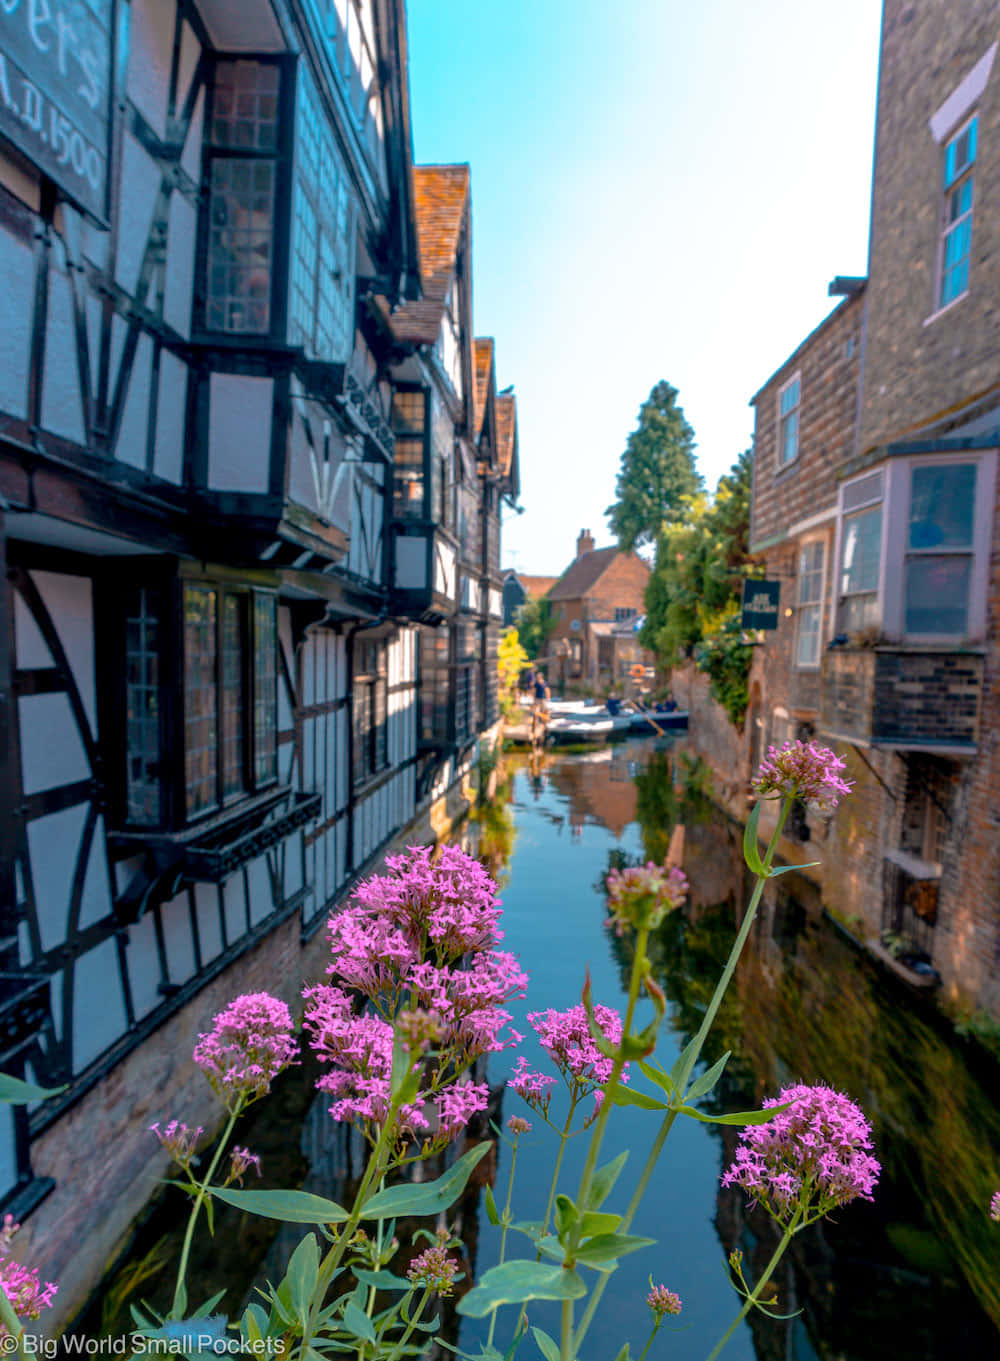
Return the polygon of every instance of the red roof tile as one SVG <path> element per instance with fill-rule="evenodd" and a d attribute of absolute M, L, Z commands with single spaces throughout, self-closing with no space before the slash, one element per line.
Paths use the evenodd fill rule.
<path fill-rule="evenodd" d="M 515 447 L 516 425 L 516 396 L 511 392 L 504 392 L 498 396 L 496 404 L 496 416 L 499 472 L 505 477 L 510 476 Z"/>
<path fill-rule="evenodd" d="M 583 553 L 574 560 L 559 579 L 558 583 L 549 593 L 551 600 L 568 600 L 579 599 L 586 595 L 593 587 L 620 553 L 616 545 Z M 632 554 L 639 562 L 643 561 L 638 555 Z"/>
<path fill-rule="evenodd" d="M 414 166 L 415 208 L 423 296 L 420 300 L 408 303 L 395 312 L 392 319 L 393 330 L 399 339 L 432 344 L 437 339 L 445 303 L 453 275 L 460 232 L 469 201 L 470 174 L 468 165 Z"/>
<path fill-rule="evenodd" d="M 493 363 L 494 343 L 491 338 L 475 338 L 474 343 L 475 394 L 473 434 L 477 439 L 481 431 L 485 412 Z"/>
<path fill-rule="evenodd" d="M 543 597 L 560 578 L 553 576 L 547 576 L 527 575 L 518 573 L 518 579 L 521 583 L 527 595 L 534 597 Z"/>

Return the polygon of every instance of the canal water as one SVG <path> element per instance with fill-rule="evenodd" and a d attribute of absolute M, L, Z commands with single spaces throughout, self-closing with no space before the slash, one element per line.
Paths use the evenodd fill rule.
<path fill-rule="evenodd" d="M 741 1325 L 724 1354 L 733 1361 L 946 1361 L 1000 1357 L 1000 1227 L 987 1218 L 990 1195 L 1000 1184 L 1000 1071 L 994 1059 L 956 1037 L 922 1000 L 879 970 L 822 911 L 813 887 L 787 874 L 763 909 L 710 1039 L 706 1060 L 733 1053 L 714 1099 L 717 1112 L 755 1107 L 787 1081 L 826 1082 L 858 1100 L 872 1120 L 883 1173 L 874 1204 L 856 1203 L 799 1236 L 775 1280 L 783 1322 L 757 1316 Z M 739 829 L 711 804 L 711 777 L 685 747 L 646 740 L 576 755 L 507 756 L 498 773 L 498 796 L 462 834 L 503 883 L 505 941 L 531 977 L 527 1001 L 515 1005 L 517 1026 L 528 1011 L 576 1005 L 589 966 L 595 1001 L 623 1007 L 630 948 L 604 926 L 603 875 L 624 858 L 664 858 L 674 827 L 684 827 L 684 866 L 692 885 L 689 906 L 665 922 L 649 952 L 670 1004 L 656 1058 L 667 1068 L 699 1025 L 747 895 Z M 613 1361 L 626 1339 L 637 1357 L 648 1335 L 649 1276 L 682 1296 L 683 1313 L 665 1322 L 649 1357 L 702 1361 L 741 1303 L 726 1278 L 726 1258 L 739 1248 L 752 1278 L 770 1257 L 776 1239 L 766 1212 L 749 1210 L 742 1192 L 721 1190 L 719 1178 L 734 1154 L 737 1130 L 682 1119 L 675 1124 L 632 1232 L 656 1239 L 656 1246 L 621 1260 L 582 1351 L 582 1361 Z M 331 1121 L 299 1071 L 249 1121 L 242 1140 L 262 1154 L 267 1185 L 296 1185 L 342 1201 L 358 1171 L 360 1152 Z M 166 1308 L 183 1218 L 167 1198 L 139 1226 L 124 1269 L 117 1272 L 77 1328 L 84 1336 L 129 1331 L 128 1305 L 142 1298 Z M 193 1298 L 228 1287 L 227 1310 L 234 1315 L 253 1281 L 275 1280 L 299 1235 L 227 1211 L 192 1266 Z M 556 1137 L 538 1121 L 521 1143 L 512 1205 L 517 1218 L 539 1217 L 547 1195 Z M 623 1209 L 658 1126 L 659 1115 L 630 1107 L 614 1111 L 603 1157 L 630 1151 L 621 1180 Z M 468 1270 L 481 1272 L 496 1262 L 497 1240 L 473 1185 L 456 1212 Z M 514 1060 L 506 1053 L 491 1061 L 495 1121 L 531 1112 L 502 1084 Z M 486 1326 L 447 1311 L 442 1335 L 475 1353 Z M 568 1147 L 559 1184 L 574 1194 L 588 1138 L 580 1135 Z M 501 1206 L 507 1193 L 510 1149 L 501 1143 L 487 1165 Z M 558 1336 L 557 1307 L 531 1307 L 530 1322 Z M 528 1062 L 541 1068 L 546 1061 L 526 1022 Z M 503 1350 L 516 1311 L 502 1310 L 496 1340 Z M 511 1237 L 507 1253 L 524 1252 L 529 1240 Z"/>

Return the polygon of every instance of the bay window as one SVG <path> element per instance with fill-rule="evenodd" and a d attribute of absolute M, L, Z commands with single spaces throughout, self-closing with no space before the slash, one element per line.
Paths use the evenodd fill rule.
<path fill-rule="evenodd" d="M 857 631 L 875 626 L 879 623 L 879 601 L 878 594 L 882 537 L 883 472 L 879 471 L 848 485 L 844 490 L 842 506 L 842 537 L 840 587 L 840 629 L 847 631 Z"/>
<path fill-rule="evenodd" d="M 907 545 L 904 560 L 904 632 L 909 635 L 964 637 L 967 633 L 974 550 L 977 467 L 972 463 L 914 465 L 911 470 L 909 493 Z"/>

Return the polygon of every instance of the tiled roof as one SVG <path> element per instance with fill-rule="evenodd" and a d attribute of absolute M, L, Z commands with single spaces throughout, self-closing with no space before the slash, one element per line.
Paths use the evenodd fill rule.
<path fill-rule="evenodd" d="M 448 290 L 453 276 L 460 231 L 469 199 L 470 174 L 468 165 L 414 166 L 415 206 L 423 298 L 397 309 L 392 318 L 393 331 L 399 339 L 427 343 L 437 340 Z"/>
<path fill-rule="evenodd" d="M 549 594 L 551 600 L 567 600 L 580 599 L 589 592 L 619 554 L 619 550 L 615 545 L 583 553 L 572 563 Z"/>
<path fill-rule="evenodd" d="M 509 476 L 514 454 L 516 423 L 516 396 L 511 392 L 506 392 L 498 396 L 496 404 L 496 412 L 499 472 L 504 476 Z"/>
<path fill-rule="evenodd" d="M 488 396 L 489 384 L 493 362 L 494 342 L 489 338 L 475 338 L 474 344 L 475 395 L 473 435 L 478 438 L 481 431 Z"/>
<path fill-rule="evenodd" d="M 560 578 L 553 576 L 541 576 L 518 573 L 518 577 L 527 594 L 533 597 L 540 597 L 546 594 Z"/>

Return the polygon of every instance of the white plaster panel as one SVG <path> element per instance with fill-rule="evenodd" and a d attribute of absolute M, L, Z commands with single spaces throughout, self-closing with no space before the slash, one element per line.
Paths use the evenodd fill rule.
<path fill-rule="evenodd" d="M 262 855 L 248 865 L 248 879 L 250 891 L 250 909 L 252 925 L 256 925 L 269 915 L 274 907 L 266 857 Z"/>
<path fill-rule="evenodd" d="M 129 928 L 126 950 L 126 961 L 134 1011 L 137 1018 L 143 1017 L 155 1008 L 163 999 L 159 991 L 161 974 L 155 936 L 153 916 L 147 914 Z"/>
<path fill-rule="evenodd" d="M 132 0 L 130 8 L 127 89 L 128 96 L 162 139 L 165 135 L 173 41 L 175 10 L 174 0 Z"/>
<path fill-rule="evenodd" d="M 42 401 L 42 427 L 82 445 L 86 443 L 74 327 L 71 290 L 67 275 L 54 266 L 49 269 L 49 294 Z"/>
<path fill-rule="evenodd" d="M 156 475 L 179 486 L 183 479 L 183 467 L 188 371 L 187 366 L 168 350 L 162 349 L 160 356 L 160 364 L 155 442 L 154 471 Z"/>
<path fill-rule="evenodd" d="M 128 328 L 126 324 L 119 314 L 115 313 L 112 318 L 110 353 L 109 361 L 111 386 L 113 390 L 118 377 L 125 340 Z"/>
<path fill-rule="evenodd" d="M 285 883 L 284 887 L 286 896 L 290 896 L 299 890 L 303 884 L 303 835 L 301 831 L 286 842 L 285 875 Z"/>
<path fill-rule="evenodd" d="M 0 408 L 23 419 L 27 410 L 27 385 L 32 329 L 34 270 L 31 248 L 3 231 L 0 235 L 0 291 L 3 298 L 3 325 L 0 329 Z"/>
<path fill-rule="evenodd" d="M 279 674 L 277 691 L 278 695 L 278 708 L 277 727 L 279 733 L 285 733 L 293 730 L 294 720 L 292 705 L 292 700 L 285 679 L 284 671 L 279 668 Z"/>
<path fill-rule="evenodd" d="M 337 714 L 338 742 L 339 760 L 337 764 L 338 783 L 337 788 L 337 810 L 345 808 L 348 802 L 348 783 L 349 773 L 347 767 L 348 735 L 348 716 L 346 710 L 340 710 Z"/>
<path fill-rule="evenodd" d="M 138 854 L 116 862 L 112 867 L 112 874 L 116 895 L 120 895 L 131 881 L 137 871 L 143 867 L 145 858 L 142 854 Z"/>
<path fill-rule="evenodd" d="M 152 341 L 148 334 L 143 333 L 138 341 L 119 431 L 115 447 L 115 458 L 142 470 L 146 467 L 150 390 L 152 378 Z"/>
<path fill-rule="evenodd" d="M 317 721 L 314 717 L 303 721 L 303 761 L 302 780 L 304 789 L 310 790 L 314 787 L 315 771 L 315 748 Z"/>
<path fill-rule="evenodd" d="M 196 967 L 187 891 L 183 891 L 162 906 L 161 913 L 169 979 L 170 983 L 184 983 L 194 975 Z"/>
<path fill-rule="evenodd" d="M 110 234 L 108 230 L 85 219 L 83 224 L 82 235 L 82 252 L 98 269 L 103 271 L 106 266 L 108 250 L 110 243 Z"/>
<path fill-rule="evenodd" d="M 210 380 L 209 461 L 209 485 L 211 489 L 244 492 L 266 492 L 268 487 L 273 393 L 273 379 L 213 373 Z"/>
<path fill-rule="evenodd" d="M 123 158 L 120 206 L 120 228 L 116 266 L 116 279 L 120 286 L 130 293 L 135 294 L 141 264 L 144 256 L 156 199 L 160 188 L 161 178 L 159 168 L 134 137 L 126 130 L 123 141 Z"/>
<path fill-rule="evenodd" d="M 202 136 L 205 97 L 203 89 L 196 98 L 194 110 L 181 158 L 181 166 L 197 185 L 201 180 Z"/>
<path fill-rule="evenodd" d="M 181 193 L 174 192 L 171 196 L 168 214 L 168 229 L 164 307 L 164 320 L 185 338 L 189 338 L 193 289 L 196 229 L 196 210 Z"/>
<path fill-rule="evenodd" d="M 96 684 L 92 583 L 89 578 L 49 572 L 34 571 L 32 579 L 54 624 L 93 734 L 97 733 Z"/>
<path fill-rule="evenodd" d="M 325 758 L 324 807 L 325 817 L 330 815 L 335 811 L 336 789 L 336 714 L 331 714 L 326 717 L 325 728 L 326 749 Z"/>
<path fill-rule="evenodd" d="M 299 408 L 302 403 L 296 402 L 293 407 L 295 414 L 291 424 L 289 436 L 289 493 L 290 499 L 301 505 L 315 510 L 317 505 L 315 461 L 307 440 L 302 414 Z"/>
<path fill-rule="evenodd" d="M 186 100 L 201 50 L 201 46 L 193 30 L 185 18 L 181 27 L 181 42 L 178 67 L 177 101 L 178 111 Z"/>
<path fill-rule="evenodd" d="M 316 640 L 314 635 L 307 638 L 302 650 L 302 676 L 303 704 L 308 707 L 316 702 L 316 684 L 315 680 L 316 664 Z"/>
<path fill-rule="evenodd" d="M 329 896 L 326 887 L 327 874 L 326 870 L 327 852 L 326 837 L 320 837 L 313 843 L 314 855 L 314 877 L 313 882 L 318 902 L 325 902 Z"/>
<path fill-rule="evenodd" d="M 88 291 L 85 302 L 85 314 L 89 353 L 91 357 L 91 377 L 92 397 L 96 395 L 96 391 L 99 375 L 99 364 L 102 304 L 94 293 Z"/>
<path fill-rule="evenodd" d="M 75 961 L 74 973 L 73 1008 L 73 1068 L 75 1073 L 81 1072 L 124 1033 L 127 1024 L 119 974 L 117 951 L 113 941 L 107 940 Z"/>
<path fill-rule="evenodd" d="M 100 816 L 96 821 L 94 833 L 82 891 L 79 924 L 82 929 L 109 916 L 112 908 L 105 837 L 104 820 Z"/>
<path fill-rule="evenodd" d="M 224 907 L 227 941 L 231 944 L 243 937 L 247 930 L 244 878 L 242 872 L 238 872 L 225 881 L 223 888 Z"/>
<path fill-rule="evenodd" d="M 39 695 L 22 696 L 18 702 L 19 727 L 23 789 L 27 795 L 88 778 L 90 774 L 89 763 L 67 698 L 63 692 Z"/>
<path fill-rule="evenodd" d="M 422 589 L 426 587 L 426 540 L 420 537 L 401 536 L 396 539 L 396 586 L 401 589 Z"/>
<path fill-rule="evenodd" d="M 294 758 L 294 743 L 288 742 L 279 746 L 278 752 L 279 774 L 279 781 L 286 785 L 292 783 L 292 765 Z"/>
<path fill-rule="evenodd" d="M 19 592 L 14 592 L 14 619 L 16 654 L 16 666 L 21 669 L 29 669 L 52 666 L 53 658 L 28 608 Z"/>
<path fill-rule="evenodd" d="M 80 840 L 87 809 L 84 803 L 29 821 L 27 831 L 31 871 L 35 897 L 36 912 L 43 951 L 48 951 L 65 941 L 70 894 Z"/>
<path fill-rule="evenodd" d="M 218 893 L 216 885 L 198 884 L 194 888 L 199 935 L 199 940 L 203 963 L 212 960 L 222 952 L 222 944 Z"/>

